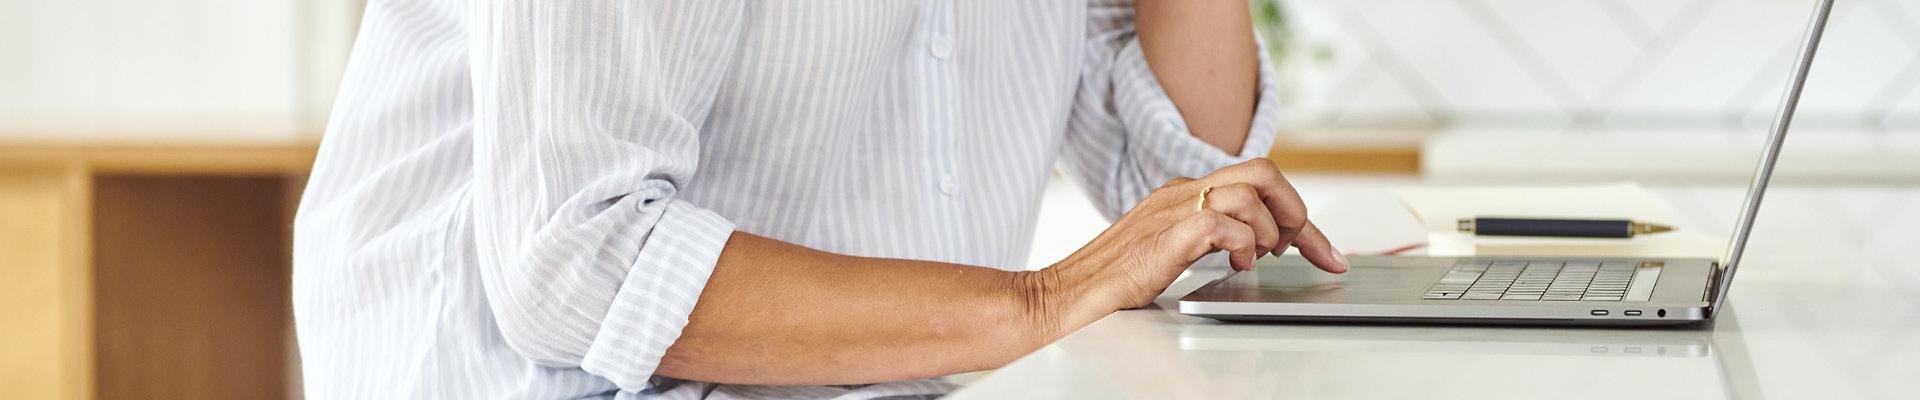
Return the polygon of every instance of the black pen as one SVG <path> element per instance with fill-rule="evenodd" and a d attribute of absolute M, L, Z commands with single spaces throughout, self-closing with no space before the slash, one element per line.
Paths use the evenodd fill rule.
<path fill-rule="evenodd" d="M 1472 233 L 1478 236 L 1531 236 L 1597 238 L 1631 238 L 1638 234 L 1660 233 L 1673 230 L 1669 226 L 1623 220 L 1571 219 L 1550 219 L 1479 217 L 1458 219 L 1458 229 L 1462 232 Z"/>

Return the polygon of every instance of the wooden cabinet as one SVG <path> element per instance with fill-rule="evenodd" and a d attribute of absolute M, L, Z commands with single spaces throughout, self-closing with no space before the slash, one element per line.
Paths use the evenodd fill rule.
<path fill-rule="evenodd" d="M 295 142 L 236 145 L 189 144 L 101 145 L 86 143 L 0 143 L 0 277 L 0 398 L 35 399 L 143 398 L 250 399 L 298 397 L 297 358 L 293 340 L 290 300 L 290 237 L 293 212 L 316 146 Z"/>

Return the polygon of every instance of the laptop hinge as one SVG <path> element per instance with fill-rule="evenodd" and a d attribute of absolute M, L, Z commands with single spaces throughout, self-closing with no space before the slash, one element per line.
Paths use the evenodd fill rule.
<path fill-rule="evenodd" d="M 1720 263 L 1716 262 L 1710 267 L 1709 284 L 1708 288 L 1702 301 L 1709 303 L 1706 308 L 1707 318 L 1712 319 L 1716 311 L 1717 304 L 1713 304 L 1713 300 L 1717 298 L 1720 291 L 1724 290 L 1721 278 L 1725 272 Z"/>

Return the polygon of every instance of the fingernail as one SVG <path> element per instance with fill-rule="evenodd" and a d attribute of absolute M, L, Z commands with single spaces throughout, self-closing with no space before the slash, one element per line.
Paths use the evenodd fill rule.
<path fill-rule="evenodd" d="M 1344 272 L 1351 269 L 1351 267 L 1343 252 L 1336 248 L 1330 248 L 1330 252 L 1332 253 L 1332 257 L 1341 265 L 1341 272 Z"/>

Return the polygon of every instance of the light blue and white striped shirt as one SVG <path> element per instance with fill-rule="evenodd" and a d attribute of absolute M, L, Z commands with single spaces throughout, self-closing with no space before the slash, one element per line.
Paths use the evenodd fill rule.
<path fill-rule="evenodd" d="M 1228 155 L 1192 137 L 1149 69 L 1133 35 L 1131 1 L 934 0 L 764 1 L 530 1 L 371 0 L 296 222 L 294 298 L 306 393 L 313 398 L 866 397 L 933 395 L 951 387 L 936 381 L 810 388 L 715 385 L 654 377 L 657 362 L 680 333 L 729 235 L 737 229 L 836 253 L 942 261 L 1014 269 L 1024 265 L 1044 185 L 1057 161 L 1083 185 L 1106 216 L 1117 216 L 1168 178 L 1199 175 L 1268 150 L 1278 109 L 1273 74 L 1264 57 L 1256 119 L 1242 155 Z"/>

